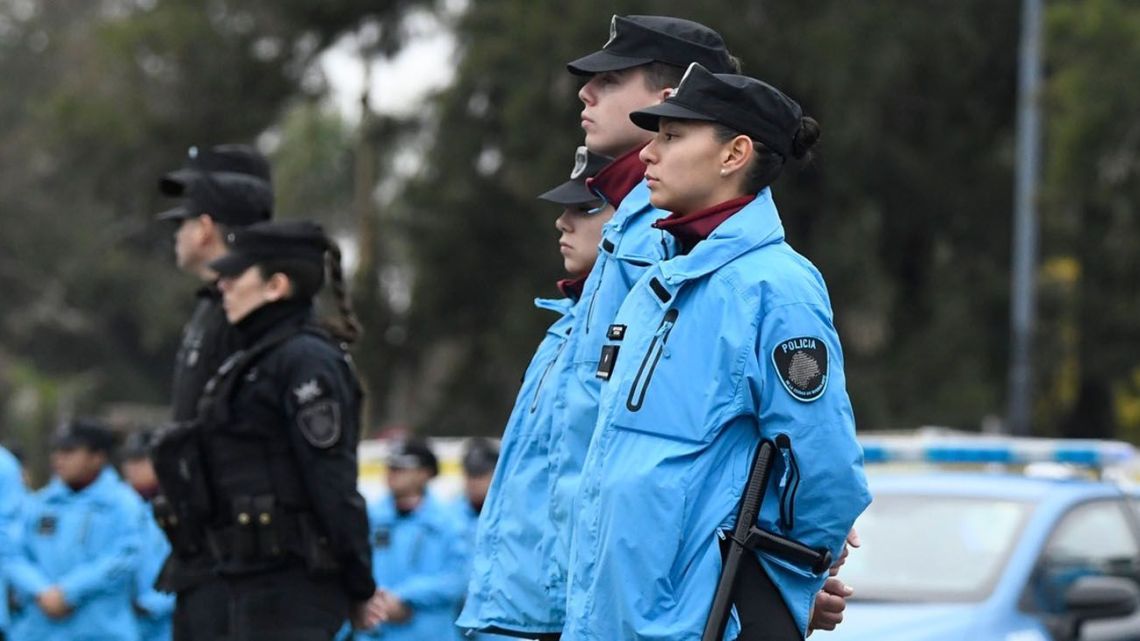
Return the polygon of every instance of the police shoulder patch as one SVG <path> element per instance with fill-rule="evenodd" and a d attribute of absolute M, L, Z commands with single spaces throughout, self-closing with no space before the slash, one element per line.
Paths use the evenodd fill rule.
<path fill-rule="evenodd" d="M 339 405 L 333 399 L 324 399 L 301 408 L 297 415 L 297 425 L 305 439 L 313 446 L 319 448 L 327 448 L 337 443 L 340 437 L 342 429 Z"/>
<path fill-rule="evenodd" d="M 828 353 L 826 343 L 818 337 L 805 336 L 788 339 L 777 344 L 772 352 L 772 360 L 782 384 L 792 397 L 803 402 L 811 402 L 821 397 L 825 391 L 828 380 Z"/>

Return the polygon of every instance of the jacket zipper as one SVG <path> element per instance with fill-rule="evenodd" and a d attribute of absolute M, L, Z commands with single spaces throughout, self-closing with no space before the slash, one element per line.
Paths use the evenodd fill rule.
<path fill-rule="evenodd" d="M 589 333 L 596 301 L 598 293 L 607 263 L 613 258 L 607 256 L 607 259 L 602 261 L 598 277 L 598 285 L 591 294 L 591 297 L 587 312 L 587 316 L 584 330 L 587 335 Z"/>
<path fill-rule="evenodd" d="M 536 411 L 540 393 L 549 374 L 555 364 L 567 342 L 564 339 L 546 366 L 539 380 L 534 393 L 530 410 L 533 415 Z"/>
<path fill-rule="evenodd" d="M 674 308 L 667 311 L 652 340 L 635 377 L 627 399 L 627 409 L 634 412 L 639 411 L 644 402 L 648 387 L 662 354 L 665 350 L 665 344 L 680 312 Z"/>

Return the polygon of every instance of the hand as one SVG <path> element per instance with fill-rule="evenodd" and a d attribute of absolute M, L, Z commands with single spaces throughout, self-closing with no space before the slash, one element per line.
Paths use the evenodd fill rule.
<path fill-rule="evenodd" d="M 49 618 L 56 619 L 60 619 L 68 616 L 71 612 L 71 608 L 65 599 L 61 590 L 57 586 L 53 586 L 37 595 L 36 600 L 37 604 L 40 608 Z"/>
<path fill-rule="evenodd" d="M 850 548 L 859 548 L 861 545 L 861 540 L 853 527 L 848 535 L 844 545 L 843 550 L 839 558 L 831 567 L 828 574 L 833 577 L 837 575 L 840 569 L 845 563 L 849 554 Z"/>
<path fill-rule="evenodd" d="M 394 594 L 385 590 L 381 589 L 378 592 L 384 614 L 384 620 L 396 623 L 403 623 L 407 621 L 412 617 L 413 613 L 411 608 Z"/>
<path fill-rule="evenodd" d="M 815 630 L 833 630 L 842 622 L 847 598 L 853 594 L 854 590 L 835 577 L 827 579 L 821 591 L 817 593 L 812 610 L 808 628 L 810 633 Z"/>
<path fill-rule="evenodd" d="M 359 602 L 353 604 L 350 614 L 351 624 L 355 629 L 368 630 L 376 628 L 381 622 L 386 620 L 384 608 L 381 601 L 381 591 L 377 590 L 369 599 Z"/>

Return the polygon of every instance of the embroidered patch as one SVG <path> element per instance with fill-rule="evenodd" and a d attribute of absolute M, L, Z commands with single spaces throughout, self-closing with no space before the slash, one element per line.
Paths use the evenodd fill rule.
<path fill-rule="evenodd" d="M 779 343 L 773 350 L 772 355 L 773 363 L 784 387 L 795 399 L 805 402 L 811 402 L 821 397 L 826 389 L 828 378 L 828 354 L 826 345 L 823 340 L 816 337 L 797 337 Z"/>
<path fill-rule="evenodd" d="M 318 381 L 314 378 L 303 383 L 293 390 L 293 392 L 299 405 L 304 405 L 320 397 L 323 393 Z"/>
<path fill-rule="evenodd" d="M 327 448 L 335 444 L 339 439 L 342 430 L 339 405 L 331 399 L 326 399 L 307 406 L 300 411 L 297 416 L 297 424 L 302 434 L 311 445 L 318 448 Z"/>
<path fill-rule="evenodd" d="M 373 535 L 373 546 L 379 549 L 384 549 L 390 546 L 391 542 L 391 533 L 389 529 L 385 527 L 379 527 Z"/>
<path fill-rule="evenodd" d="M 58 520 L 55 516 L 49 515 L 45 515 L 40 518 L 36 529 L 38 534 L 48 536 L 54 535 L 56 531 Z"/>

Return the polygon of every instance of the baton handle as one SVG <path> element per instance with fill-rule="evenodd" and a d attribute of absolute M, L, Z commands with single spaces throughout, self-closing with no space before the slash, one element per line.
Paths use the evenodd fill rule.
<path fill-rule="evenodd" d="M 712 606 L 702 636 L 702 641 L 722 641 L 733 603 L 733 588 L 743 555 L 748 551 L 743 544 L 747 539 L 759 513 L 771 472 L 771 464 L 775 449 L 773 442 L 767 439 L 762 439 L 754 456 L 747 483 L 741 501 L 733 533 L 728 542 L 729 547 L 713 599 Z"/>

